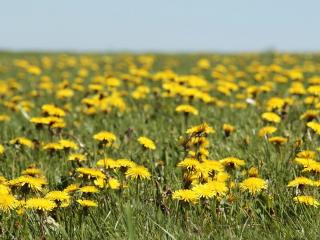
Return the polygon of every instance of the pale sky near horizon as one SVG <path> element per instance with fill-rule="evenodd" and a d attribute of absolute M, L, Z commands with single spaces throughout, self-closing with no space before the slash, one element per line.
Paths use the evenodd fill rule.
<path fill-rule="evenodd" d="M 312 0 L 277 0 L 262 1 L 256 0 L 160 0 L 156 1 L 148 0 L 104 0 L 27 0 L 0 0 L 0 50 L 30 50 L 61 51 L 65 50 L 74 51 L 132 51 L 137 52 L 154 51 L 177 52 L 200 51 L 217 51 L 221 52 L 244 51 L 262 51 L 271 49 L 282 51 L 320 51 L 320 1 Z"/>

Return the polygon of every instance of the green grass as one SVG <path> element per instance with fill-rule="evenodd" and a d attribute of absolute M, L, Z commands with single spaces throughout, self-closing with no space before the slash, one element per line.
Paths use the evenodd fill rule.
<path fill-rule="evenodd" d="M 70 207 L 58 209 L 43 215 L 28 211 L 20 216 L 14 210 L 9 213 L 0 211 L 0 239 L 202 239 L 317 239 L 320 225 L 319 209 L 311 206 L 298 205 L 292 201 L 296 191 L 287 187 L 288 182 L 298 176 L 302 175 L 300 167 L 293 162 L 296 153 L 301 150 L 315 150 L 319 145 L 317 136 L 311 133 L 311 139 L 305 136 L 306 126 L 300 115 L 308 109 L 314 108 L 303 103 L 303 97 L 289 95 L 288 89 L 293 81 L 289 79 L 288 83 L 275 83 L 271 92 L 258 94 L 256 106 L 247 105 L 245 109 L 233 109 L 227 104 L 246 101 L 236 99 L 236 93 L 245 93 L 246 89 L 241 88 L 230 96 L 226 96 L 215 90 L 217 80 L 211 77 L 210 71 L 219 64 L 225 65 L 237 84 L 243 80 L 254 86 L 260 86 L 273 79 L 277 73 L 267 73 L 266 80 L 259 82 L 254 80 L 255 73 L 248 70 L 248 66 L 256 60 L 261 66 L 279 62 L 284 69 L 292 69 L 309 62 L 316 67 L 320 55 L 291 55 L 295 62 L 288 63 L 281 60 L 283 56 L 269 53 L 257 55 L 154 55 L 155 62 L 148 71 L 152 75 L 169 67 L 179 75 L 199 74 L 203 76 L 213 87 L 209 94 L 227 103 L 226 107 L 220 107 L 215 104 L 207 104 L 195 99 L 188 101 L 200 111 L 198 116 L 190 116 L 186 127 L 184 116 L 175 112 L 175 106 L 188 102 L 182 97 L 164 98 L 151 92 L 145 99 L 135 100 L 129 95 L 122 96 L 127 105 L 127 109 L 123 114 L 116 109 L 109 113 L 99 112 L 93 116 L 82 114 L 80 110 L 82 98 L 94 95 L 88 91 L 78 92 L 69 100 L 57 99 L 54 92 L 50 93 L 39 89 L 39 81 L 43 75 L 51 77 L 55 90 L 63 78 L 71 85 L 77 77 L 79 68 L 87 68 L 89 72 L 82 85 L 86 88 L 93 80 L 95 76 L 113 75 L 121 79 L 120 73 L 128 73 L 128 61 L 140 66 L 137 55 L 108 55 L 112 62 L 108 63 L 103 55 L 91 55 L 87 56 L 96 66 L 80 65 L 79 60 L 83 55 L 70 55 L 63 57 L 59 54 L 47 54 L 53 61 L 52 68 L 45 69 L 41 64 L 41 59 L 45 54 L 18 54 L 4 53 L 0 55 L 0 82 L 7 85 L 12 78 L 21 85 L 21 89 L 14 89 L 0 94 L 0 115 L 5 114 L 11 117 L 10 122 L 0 122 L 0 142 L 6 149 L 4 154 L 0 156 L 0 174 L 10 179 L 20 176 L 21 172 L 33 163 L 41 169 L 49 182 L 48 190 L 60 190 L 77 180 L 67 174 L 75 168 L 67 161 L 67 152 L 62 152 L 51 154 L 40 149 L 33 149 L 16 148 L 8 143 L 11 139 L 20 136 L 46 143 L 64 138 L 83 143 L 83 151 L 88 154 L 87 166 L 94 167 L 98 160 L 105 157 L 117 158 L 127 158 L 148 168 L 152 174 L 151 180 L 140 181 L 138 189 L 135 182 L 127 180 L 128 188 L 121 190 L 104 189 L 92 197 L 98 202 L 99 207 L 85 210 L 73 201 Z M 253 166 L 257 167 L 261 178 L 268 180 L 268 189 L 258 196 L 252 196 L 236 188 L 229 191 L 235 199 L 233 202 L 213 200 L 193 205 L 184 204 L 171 199 L 170 192 L 182 188 L 182 171 L 175 166 L 186 156 L 178 141 L 187 128 L 207 121 L 217 132 L 210 135 L 209 158 L 218 160 L 232 155 L 246 161 L 246 166 L 232 176 L 236 183 L 246 178 L 240 172 Z M 71 110 L 65 118 L 67 126 L 60 134 L 51 134 L 48 130 L 37 130 L 23 114 L 20 110 L 12 111 L 4 104 L 17 94 L 34 105 L 27 114 L 31 117 L 40 116 L 42 104 L 53 103 L 60 107 L 67 103 L 71 105 Z M 257 132 L 264 124 L 260 115 L 266 111 L 264 103 L 273 96 L 294 97 L 295 103 L 288 108 L 288 117 L 277 124 L 278 130 L 275 135 L 289 137 L 289 142 L 278 149 L 263 138 L 257 136 Z M 96 133 L 103 130 L 113 132 L 118 138 L 118 147 L 98 149 L 98 143 L 91 137 Z M 15 59 L 23 59 L 43 69 L 41 75 L 35 76 L 13 65 Z M 144 151 L 136 139 L 142 134 L 154 140 L 158 148 L 154 151 Z M 195 71 L 197 60 L 204 57 L 211 61 L 210 70 Z M 237 128 L 236 132 L 226 139 L 222 130 L 223 123 L 230 123 Z M 162 83 L 142 76 L 141 83 L 151 88 L 156 87 L 161 89 Z M 307 87 L 309 78 L 320 74 L 319 66 L 310 72 L 305 71 L 302 83 Z M 58 66 L 59 62 L 72 57 L 78 62 L 75 66 Z M 124 84 L 116 90 L 131 93 L 137 86 Z M 307 194 L 319 197 L 318 188 L 305 189 Z M 230 66 L 246 73 L 242 79 L 235 77 L 235 70 Z M 301 147 L 297 148 L 293 145 L 298 138 L 305 139 Z M 30 97 L 31 90 L 39 90 L 40 96 Z M 68 72 L 70 77 L 62 77 L 63 72 Z M 127 136 L 128 129 L 132 130 L 131 136 Z M 108 70 L 103 69 L 106 65 L 110 66 Z"/>

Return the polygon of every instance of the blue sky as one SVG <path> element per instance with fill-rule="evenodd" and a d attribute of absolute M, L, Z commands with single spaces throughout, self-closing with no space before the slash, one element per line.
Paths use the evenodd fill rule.
<path fill-rule="evenodd" d="M 320 1 L 276 0 L 263 1 L 255 0 L 160 0 L 156 1 L 148 0 L 52 0 L 0 0 L 0 49 L 15 50 L 44 50 L 99 51 L 134 51 L 138 52 L 151 51 L 218 51 L 222 52 L 239 51 L 258 51 L 272 49 L 284 51 L 320 51 L 320 16 L 318 12 L 320 8 Z"/>

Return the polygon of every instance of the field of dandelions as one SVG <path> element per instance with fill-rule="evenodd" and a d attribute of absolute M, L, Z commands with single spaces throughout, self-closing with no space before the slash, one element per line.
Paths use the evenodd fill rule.
<path fill-rule="evenodd" d="M 320 119 L 320 54 L 287 54 L 273 53 L 225 55 L 221 54 L 155 55 L 113 54 L 109 55 L 8 53 L 0 53 L 0 239 L 269 239 L 315 239 L 319 237 L 320 173 L 319 149 Z"/>

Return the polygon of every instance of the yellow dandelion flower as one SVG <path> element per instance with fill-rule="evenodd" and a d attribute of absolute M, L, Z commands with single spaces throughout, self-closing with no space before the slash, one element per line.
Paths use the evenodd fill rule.
<path fill-rule="evenodd" d="M 199 198 L 210 198 L 218 196 L 223 196 L 227 193 L 228 189 L 225 183 L 224 182 L 216 181 L 210 181 L 210 182 L 203 184 L 198 184 L 193 187 L 192 190 L 198 194 Z"/>
<path fill-rule="evenodd" d="M 269 122 L 278 123 L 281 121 L 281 117 L 276 114 L 272 112 L 266 112 L 262 114 L 262 119 L 263 119 Z"/>
<path fill-rule="evenodd" d="M 56 206 L 55 202 L 51 200 L 43 198 L 31 198 L 27 200 L 25 204 L 26 209 L 36 210 L 45 211 L 52 211 Z"/>
<path fill-rule="evenodd" d="M 61 129 L 65 127 L 66 125 L 67 124 L 63 121 L 58 121 L 60 122 L 56 122 L 51 125 L 50 128 L 55 129 Z"/>
<path fill-rule="evenodd" d="M 197 145 L 198 147 L 200 144 L 200 147 L 205 148 L 207 148 L 209 145 L 209 141 L 204 137 L 199 137 L 195 136 L 190 138 L 188 143 L 187 144 L 188 147 L 195 146 Z"/>
<path fill-rule="evenodd" d="M 205 148 L 204 147 L 200 147 L 198 150 L 198 154 L 200 159 L 203 160 L 201 159 L 206 159 L 209 155 L 209 151 Z"/>
<path fill-rule="evenodd" d="M 317 207 L 318 207 L 320 203 L 312 196 L 296 196 L 298 197 L 294 197 L 293 199 L 296 203 L 301 204 Z"/>
<path fill-rule="evenodd" d="M 57 205 L 62 207 L 66 207 L 70 205 L 70 197 L 67 192 L 63 191 L 50 191 L 52 192 L 48 192 L 45 196 L 45 198 L 53 201 L 57 203 Z"/>
<path fill-rule="evenodd" d="M 44 185 L 47 185 L 47 183 L 46 179 L 42 178 L 36 178 L 31 176 L 25 175 L 27 176 L 21 176 L 17 178 L 11 180 L 7 183 L 11 186 L 20 187 L 26 186 L 30 189 L 38 191 L 41 191 Z"/>
<path fill-rule="evenodd" d="M 41 107 L 43 113 L 51 116 L 62 117 L 64 117 L 66 115 L 64 110 L 55 106 L 51 104 L 46 104 Z"/>
<path fill-rule="evenodd" d="M 94 185 L 100 188 L 104 188 L 105 186 L 105 179 L 101 178 L 98 178 L 93 181 Z"/>
<path fill-rule="evenodd" d="M 313 183 L 315 187 L 320 187 L 320 180 L 315 180 Z"/>
<path fill-rule="evenodd" d="M 7 212 L 17 207 L 18 203 L 18 202 L 15 198 L 15 197 L 9 194 L 0 194 L 0 211 L 3 212 Z"/>
<path fill-rule="evenodd" d="M 156 146 L 154 142 L 150 139 L 146 137 L 143 136 L 138 138 L 138 142 L 142 145 L 147 149 L 155 150 L 156 148 Z"/>
<path fill-rule="evenodd" d="M 7 115 L 0 115 L 0 122 L 5 122 L 10 120 L 10 117 Z"/>
<path fill-rule="evenodd" d="M 287 143 L 288 141 L 288 139 L 280 136 L 274 136 L 276 137 L 272 137 L 267 140 L 271 143 L 273 143 L 278 145 L 282 145 Z"/>
<path fill-rule="evenodd" d="M 37 168 L 32 166 L 33 167 L 28 167 L 27 169 L 23 170 L 21 174 L 24 175 L 28 175 L 34 177 L 39 177 L 43 176 L 43 174 L 41 170 Z"/>
<path fill-rule="evenodd" d="M 59 143 L 54 142 L 52 143 L 48 143 L 43 146 L 44 151 L 45 150 L 49 150 L 51 151 L 56 150 L 54 151 L 58 150 L 62 150 L 63 148 L 63 146 Z"/>
<path fill-rule="evenodd" d="M 294 147 L 299 148 L 301 145 L 302 147 L 303 140 L 300 138 L 298 138 L 295 140 Z"/>
<path fill-rule="evenodd" d="M 100 191 L 94 186 L 86 186 L 79 188 L 78 192 L 79 191 L 83 193 L 96 193 Z"/>
<path fill-rule="evenodd" d="M 232 133 L 236 131 L 236 129 L 233 125 L 225 123 L 224 125 L 223 123 L 223 130 L 225 134 L 226 137 L 227 135 L 227 137 Z"/>
<path fill-rule="evenodd" d="M 245 161 L 235 157 L 226 157 L 228 158 L 221 159 L 220 162 L 221 163 L 225 166 L 227 167 L 236 168 L 236 169 L 240 168 L 240 167 L 245 165 Z"/>
<path fill-rule="evenodd" d="M 259 136 L 262 137 L 270 135 L 278 130 L 277 129 L 277 128 L 273 126 L 266 126 L 262 128 L 261 128 L 258 133 Z"/>
<path fill-rule="evenodd" d="M 50 126 L 52 128 L 62 128 L 66 125 L 63 119 L 56 117 L 35 117 L 30 119 L 30 122 L 33 123 L 37 126 L 41 126 L 46 125 Z"/>
<path fill-rule="evenodd" d="M 78 145 L 72 141 L 70 140 L 61 139 L 59 142 L 60 145 L 65 149 L 78 149 Z"/>
<path fill-rule="evenodd" d="M 40 75 L 42 71 L 39 67 L 30 65 L 30 66 L 27 67 L 28 74 L 29 73 L 35 75 Z"/>
<path fill-rule="evenodd" d="M 208 183 L 204 184 L 198 184 L 193 187 L 192 190 L 193 191 L 197 194 L 199 198 L 205 198 L 207 199 L 212 198 L 216 196 L 216 192 L 212 190 Z"/>
<path fill-rule="evenodd" d="M 214 180 L 215 179 L 217 181 L 221 182 L 225 182 L 229 180 L 230 179 L 230 175 L 226 172 L 218 172 L 215 176 Z"/>
<path fill-rule="evenodd" d="M 195 191 L 187 189 L 183 189 L 175 191 L 174 191 L 172 195 L 172 199 L 173 199 L 186 202 L 189 203 L 197 203 L 199 199 L 199 195 Z"/>
<path fill-rule="evenodd" d="M 103 131 L 98 133 L 93 136 L 94 139 L 99 141 L 109 146 L 110 145 L 114 142 L 116 141 L 116 136 L 112 133 L 107 131 Z"/>
<path fill-rule="evenodd" d="M 309 109 L 311 110 L 308 110 L 301 115 L 300 118 L 301 119 L 306 119 L 307 121 L 311 121 L 316 118 L 319 114 L 319 110 L 315 110 Z"/>
<path fill-rule="evenodd" d="M 62 118 L 50 116 L 48 117 L 46 117 L 46 121 L 48 121 L 48 123 L 51 127 L 53 124 L 60 123 L 64 123 L 64 120 Z"/>
<path fill-rule="evenodd" d="M 113 178 L 109 178 L 108 182 L 108 186 L 112 189 L 119 189 L 120 187 L 120 183 L 117 179 Z"/>
<path fill-rule="evenodd" d="M 217 196 L 222 196 L 226 194 L 228 190 L 228 188 L 225 183 L 225 182 L 213 180 L 207 183 L 213 191 L 215 191 Z"/>
<path fill-rule="evenodd" d="M 192 183 L 196 184 L 197 183 L 207 182 L 210 175 L 209 174 L 213 175 L 214 172 L 212 171 L 209 172 L 209 169 L 205 166 L 201 164 L 199 165 L 198 165 L 196 169 L 192 171 L 188 172 L 185 173 L 187 178 L 188 174 L 189 174 L 192 181 Z"/>
<path fill-rule="evenodd" d="M 196 158 L 196 152 L 191 150 L 189 152 L 188 150 L 188 155 L 187 156 L 191 158 Z"/>
<path fill-rule="evenodd" d="M 50 200 L 57 201 L 55 200 L 60 201 L 67 201 L 71 198 L 70 197 L 67 192 L 63 191 L 52 191 L 48 192 L 45 196 L 45 198 Z"/>
<path fill-rule="evenodd" d="M 304 177 L 296 177 L 295 179 L 289 182 L 287 186 L 289 187 L 293 187 L 308 186 L 314 186 L 314 181 L 311 179 Z"/>
<path fill-rule="evenodd" d="M 70 184 L 70 185 L 66 187 L 63 191 L 69 194 L 70 193 L 77 191 L 79 188 L 80 184 Z"/>
<path fill-rule="evenodd" d="M 319 174 L 320 172 L 320 163 L 318 162 L 311 162 L 310 165 L 306 166 L 302 171 L 303 172 L 313 172 Z"/>
<path fill-rule="evenodd" d="M 76 171 L 77 172 L 80 174 L 80 177 L 84 176 L 88 178 L 105 178 L 105 176 L 99 169 L 87 168 L 77 168 Z"/>
<path fill-rule="evenodd" d="M 314 151 L 307 150 L 299 152 L 296 156 L 299 158 L 305 158 L 314 159 L 316 156 L 316 152 Z"/>
<path fill-rule="evenodd" d="M 137 164 L 132 161 L 128 159 L 119 159 L 118 158 L 117 163 L 119 167 L 128 168 L 136 166 L 136 165 Z"/>
<path fill-rule="evenodd" d="M 317 97 L 313 96 L 309 96 L 305 98 L 304 101 L 304 102 L 306 105 L 317 104 L 319 100 Z"/>
<path fill-rule="evenodd" d="M 2 154 L 6 151 L 5 150 L 4 146 L 0 144 L 0 154 Z"/>
<path fill-rule="evenodd" d="M 220 172 L 224 171 L 224 166 L 221 162 L 214 160 L 203 160 L 203 162 L 199 164 L 204 168 L 207 169 L 208 172 Z M 194 167 L 197 168 L 197 166 Z"/>
<path fill-rule="evenodd" d="M 197 66 L 201 69 L 206 70 L 210 68 L 210 61 L 208 59 L 204 58 L 203 58 L 199 60 L 198 59 Z"/>
<path fill-rule="evenodd" d="M 272 97 L 272 98 L 268 100 L 266 104 L 267 106 L 268 111 L 271 111 L 276 109 L 280 110 L 285 106 L 286 102 L 284 99 L 277 97 Z"/>
<path fill-rule="evenodd" d="M 292 70 L 288 70 L 287 74 L 291 79 L 296 80 L 302 80 L 303 78 L 303 72 L 302 72 L 298 70 L 294 69 Z"/>
<path fill-rule="evenodd" d="M 308 121 L 307 126 L 312 129 L 315 133 L 320 134 L 320 124 L 316 122 L 309 122 Z"/>
<path fill-rule="evenodd" d="M 128 178 L 135 179 L 150 179 L 151 175 L 148 169 L 143 166 L 135 166 L 128 169 L 125 174 Z"/>
<path fill-rule="evenodd" d="M 181 161 L 176 165 L 179 167 L 185 168 L 190 170 L 195 169 L 200 165 L 200 163 L 197 159 L 193 158 L 185 158 L 185 159 Z"/>
<path fill-rule="evenodd" d="M 0 195 L 3 195 L 10 194 L 10 188 L 8 186 L 1 183 L 0 184 Z"/>
<path fill-rule="evenodd" d="M 109 158 L 104 158 L 106 159 L 101 159 L 95 164 L 99 167 L 102 167 L 108 169 L 114 169 L 120 167 L 117 161 L 113 159 Z"/>
<path fill-rule="evenodd" d="M 306 94 L 306 89 L 305 89 L 303 84 L 299 82 L 295 83 L 292 83 L 291 87 L 289 89 L 289 93 L 291 94 L 302 95 Z"/>
<path fill-rule="evenodd" d="M 194 115 L 198 115 L 199 114 L 198 110 L 194 107 L 190 105 L 184 104 L 177 106 L 175 110 L 177 111 L 175 112 L 181 112 Z"/>
<path fill-rule="evenodd" d="M 94 201 L 86 199 L 78 199 L 77 201 L 81 206 L 86 207 L 96 207 L 99 205 Z"/>
<path fill-rule="evenodd" d="M 85 161 L 87 160 L 86 156 L 83 154 L 77 153 L 73 153 L 69 155 L 68 158 L 69 161 L 76 161 L 80 162 Z"/>
<path fill-rule="evenodd" d="M 62 89 L 57 91 L 56 93 L 56 97 L 59 99 L 66 99 L 70 98 L 74 96 L 74 91 L 71 89 L 65 88 L 67 89 Z"/>
<path fill-rule="evenodd" d="M 50 120 L 48 118 L 44 117 L 34 117 L 30 119 L 30 122 L 36 124 L 36 126 L 47 125 L 51 124 L 50 123 Z"/>
<path fill-rule="evenodd" d="M 246 190 L 250 192 L 252 194 L 256 194 L 260 192 L 264 189 L 267 189 L 267 182 L 263 179 L 255 177 L 251 177 L 244 180 L 244 181 L 239 184 L 241 190 L 246 191 Z"/>
<path fill-rule="evenodd" d="M 7 179 L 3 176 L 0 175 L 0 184 L 5 184 L 7 181 Z"/>
<path fill-rule="evenodd" d="M 189 134 L 199 136 L 203 134 L 206 135 L 210 133 L 214 133 L 215 132 L 213 128 L 211 127 L 206 123 L 202 123 L 202 124 L 192 127 L 188 129 L 187 129 L 186 133 Z"/>
<path fill-rule="evenodd" d="M 308 167 L 315 163 L 316 163 L 318 162 L 313 159 L 309 158 L 295 158 L 294 161 L 295 162 L 298 164 L 303 165 L 303 167 Z"/>
<path fill-rule="evenodd" d="M 30 140 L 24 137 L 20 137 L 13 139 L 8 142 L 13 145 L 14 145 L 18 144 L 16 145 L 21 145 L 25 146 L 29 148 L 34 148 L 34 143 Z"/>
<path fill-rule="evenodd" d="M 257 168 L 253 167 L 251 167 L 248 171 L 248 176 L 251 177 L 257 177 L 259 173 Z"/>
<path fill-rule="evenodd" d="M 320 95 L 320 85 L 311 85 L 313 86 L 309 86 L 307 89 L 308 92 L 313 95 L 318 96 Z"/>

